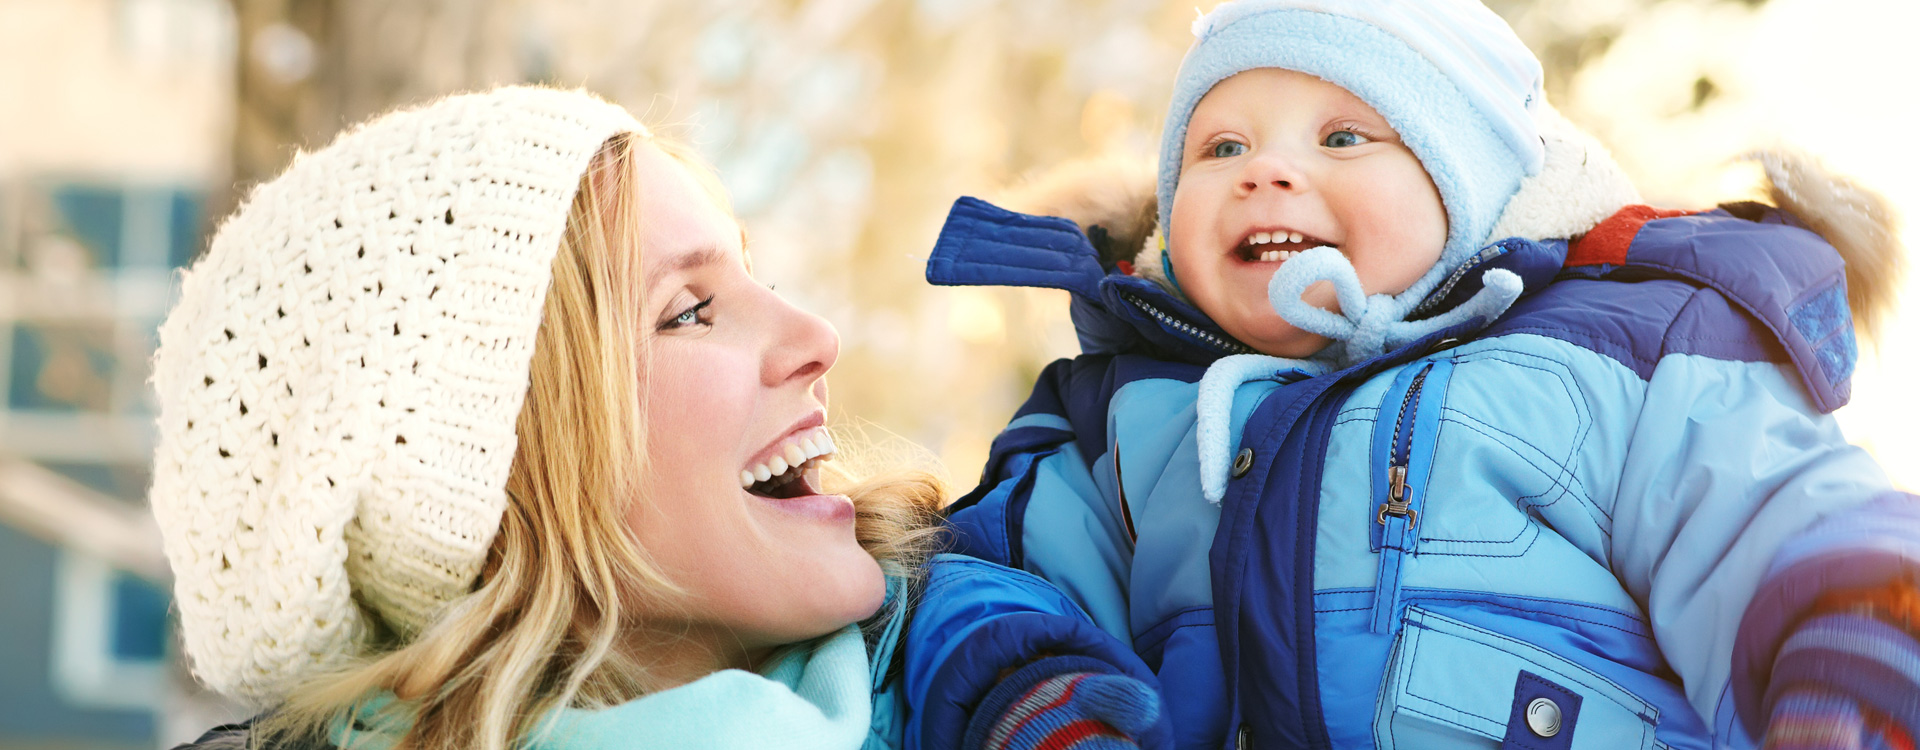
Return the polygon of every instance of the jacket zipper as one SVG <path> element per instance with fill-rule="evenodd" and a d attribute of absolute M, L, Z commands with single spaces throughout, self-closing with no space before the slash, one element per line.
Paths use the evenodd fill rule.
<path fill-rule="evenodd" d="M 1409 317 L 1420 316 L 1437 306 L 1470 271 L 1489 260 L 1508 251 L 1505 247 L 1497 244 L 1484 248 L 1453 271 L 1443 282 L 1409 313 Z"/>
<path fill-rule="evenodd" d="M 1404 388 L 1386 445 L 1375 444 L 1376 457 L 1384 452 L 1387 485 L 1374 517 L 1377 524 L 1378 567 L 1370 627 L 1373 632 L 1387 634 L 1397 632 L 1400 594 L 1407 567 L 1416 554 L 1420 534 L 1416 528 L 1425 502 L 1425 489 L 1429 466 L 1415 464 L 1415 455 L 1430 451 L 1430 442 L 1437 437 L 1441 407 L 1428 393 L 1429 386 L 1444 395 L 1453 367 L 1451 360 L 1429 360 L 1409 377 L 1404 372 L 1396 378 L 1394 389 Z M 1383 403 L 1382 416 L 1388 411 Z"/>
<path fill-rule="evenodd" d="M 1256 352 L 1251 348 L 1216 336 L 1161 310 L 1137 296 L 1123 292 L 1120 296 L 1128 302 L 1151 316 L 1163 327 L 1196 339 L 1217 350 L 1235 354 L 1246 354 Z"/>
<path fill-rule="evenodd" d="M 1412 435 L 1410 408 L 1416 404 L 1427 376 L 1434 364 L 1428 363 L 1413 379 L 1403 399 L 1397 416 L 1393 441 L 1391 445 L 1388 471 L 1389 489 L 1388 501 L 1379 507 L 1376 517 L 1379 523 L 1386 525 L 1388 516 L 1406 517 L 1409 527 L 1416 525 L 1418 518 L 1417 511 L 1410 508 L 1410 499 L 1407 495 L 1407 478 Z"/>

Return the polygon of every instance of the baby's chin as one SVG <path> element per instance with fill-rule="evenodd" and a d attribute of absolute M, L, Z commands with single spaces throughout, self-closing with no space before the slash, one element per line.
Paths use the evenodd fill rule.
<path fill-rule="evenodd" d="M 1264 314 L 1248 316 L 1250 320 L 1220 321 L 1226 331 L 1240 341 L 1263 354 L 1294 359 L 1304 359 L 1317 353 L 1331 343 L 1330 339 L 1298 328 L 1287 322 L 1269 309 Z"/>

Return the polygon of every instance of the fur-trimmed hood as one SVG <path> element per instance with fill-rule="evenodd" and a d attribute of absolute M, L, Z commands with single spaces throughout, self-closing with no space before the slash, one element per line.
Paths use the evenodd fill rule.
<path fill-rule="evenodd" d="M 1767 149 L 1752 155 L 1765 172 L 1767 194 L 1774 205 L 1792 214 L 1834 246 L 1846 262 L 1849 305 L 1861 331 L 1871 337 L 1893 305 L 1905 263 L 1894 212 L 1884 197 L 1826 169 L 1815 157 L 1788 149 Z M 1077 224 L 1101 253 L 1103 265 L 1146 278 L 1184 299 L 1162 272 L 1163 241 L 1157 229 L 1153 163 L 1148 159 L 1111 156 L 1069 162 L 1040 173 L 998 195 L 996 203 L 1023 213 L 1066 218 Z M 1537 115 L 1546 148 L 1545 168 L 1523 182 L 1492 230 L 1491 240 L 1517 237 L 1531 240 L 1576 239 L 1622 208 L 1640 202 L 1640 194 L 1605 147 L 1547 105 Z"/>

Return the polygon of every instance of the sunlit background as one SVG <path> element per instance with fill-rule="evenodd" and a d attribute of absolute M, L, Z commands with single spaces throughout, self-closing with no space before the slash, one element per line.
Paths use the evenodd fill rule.
<path fill-rule="evenodd" d="M 155 407 L 144 383 L 156 325 L 171 300 L 174 268 L 189 260 L 247 185 L 275 174 L 298 148 L 321 146 L 341 126 L 394 106 L 493 83 L 543 81 L 591 87 L 696 145 L 719 166 L 751 235 L 759 271 L 785 295 L 834 321 L 845 347 L 831 379 L 836 421 L 926 447 L 925 459 L 963 487 L 971 482 L 991 440 L 1045 362 L 1073 353 L 1074 341 L 1060 293 L 933 288 L 920 281 L 924 256 L 955 196 L 992 195 L 1055 163 L 1096 155 L 1147 158 L 1194 10 L 1193 0 L 711 0 L 0 0 L 0 748 L 157 748 L 188 739 L 239 711 L 190 687 L 168 625 L 167 573 L 143 500 Z M 1611 147 L 1652 203 L 1691 207 L 1756 196 L 1757 171 L 1737 158 L 1757 145 L 1786 144 L 1806 149 L 1920 216 L 1916 20 L 1911 0 L 1490 0 L 1545 61 L 1552 100 Z M 1903 308 L 1863 359 L 1843 424 L 1905 487 L 1920 488 L 1920 398 L 1908 384 L 1920 367 L 1920 286 L 1909 280 Z"/>

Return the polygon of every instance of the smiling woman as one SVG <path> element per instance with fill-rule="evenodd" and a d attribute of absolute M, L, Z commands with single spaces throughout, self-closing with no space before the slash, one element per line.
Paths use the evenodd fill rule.
<path fill-rule="evenodd" d="M 611 173 L 652 189 L 613 191 L 638 195 L 638 243 L 646 255 L 639 399 L 647 426 L 647 470 L 628 518 L 636 538 L 665 576 L 693 595 L 685 610 L 647 625 L 667 638 L 708 642 L 698 653 L 723 653 L 727 644 L 749 662 L 764 649 L 818 635 L 869 615 L 880 606 L 884 590 L 880 566 L 856 543 L 854 503 L 846 496 L 822 493 L 819 467 L 833 445 L 824 428 L 828 372 L 839 350 L 837 334 L 825 320 L 794 307 L 751 276 L 739 228 L 680 158 L 654 145 L 625 149 L 631 169 Z M 931 501 L 938 492 L 916 494 Z"/>
<path fill-rule="evenodd" d="M 162 411 L 152 499 L 174 571 L 184 641 L 198 677 L 221 692 L 271 710 L 252 722 L 215 729 L 197 745 L 306 748 L 882 747 L 1027 748 L 1061 728 L 1123 748 L 1166 740 L 1150 671 L 1057 591 L 1035 578 L 977 561 L 932 555 L 941 488 L 929 477 L 899 473 L 861 482 L 833 469 L 824 380 L 840 349 L 834 328 L 755 281 L 741 231 L 712 172 L 683 146 L 651 135 L 623 110 L 579 92 L 516 88 L 454 97 L 378 119 L 303 157 L 248 198 L 185 278 L 180 302 L 164 324 L 154 370 Z"/>

